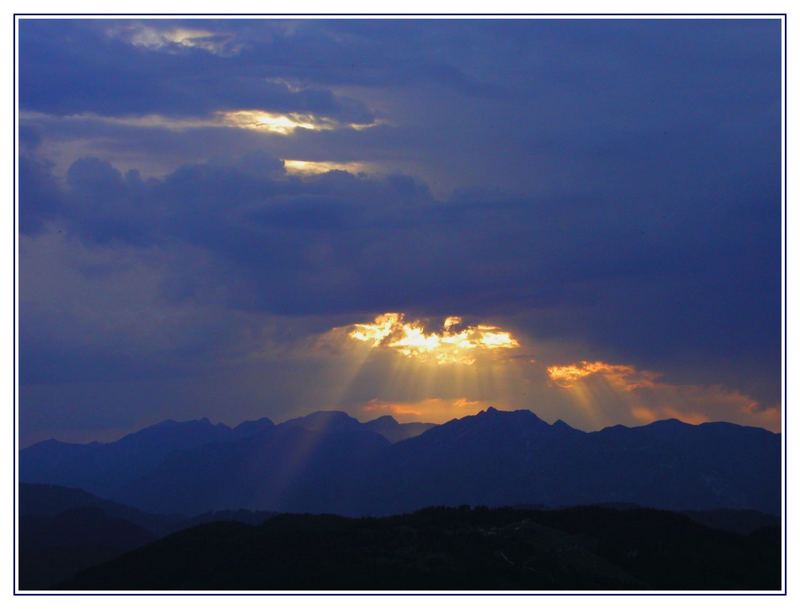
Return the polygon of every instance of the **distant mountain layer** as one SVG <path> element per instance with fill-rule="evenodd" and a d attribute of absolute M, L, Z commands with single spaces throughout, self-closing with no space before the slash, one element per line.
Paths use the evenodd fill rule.
<path fill-rule="evenodd" d="M 204 421 L 159 424 L 110 444 L 76 445 L 47 441 L 20 451 L 20 477 L 23 481 L 76 486 L 143 510 L 194 514 L 208 511 L 241 509 L 357 515 L 381 515 L 408 512 L 432 505 L 530 505 L 561 506 L 604 503 L 629 503 L 673 510 L 749 509 L 772 514 L 780 513 L 781 475 L 781 436 L 761 429 L 725 423 L 687 424 L 671 419 L 633 428 L 618 426 L 587 434 L 559 421 L 550 426 L 528 410 L 502 412 L 492 409 L 432 428 L 404 440 L 396 422 L 381 419 L 363 424 L 343 413 L 321 412 L 275 426 L 265 420 L 231 429 Z"/>
<path fill-rule="evenodd" d="M 557 510 L 438 508 L 388 518 L 349 519 L 335 516 L 279 515 L 258 526 L 223 521 L 187 529 L 78 574 L 62 586 L 74 590 L 614 590 L 778 590 L 781 585 L 781 538 L 778 526 L 764 528 L 747 535 L 709 529 L 679 514 L 654 510 L 588 507 Z"/>

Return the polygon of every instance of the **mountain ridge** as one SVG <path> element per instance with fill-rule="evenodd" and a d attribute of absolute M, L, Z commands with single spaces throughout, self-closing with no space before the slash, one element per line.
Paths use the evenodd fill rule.
<path fill-rule="evenodd" d="M 207 422 L 189 429 L 214 429 L 202 443 L 191 433 L 170 449 L 162 446 L 159 460 L 150 457 L 145 466 L 128 469 L 112 478 L 107 461 L 98 458 L 113 445 L 38 445 L 20 452 L 21 480 L 77 486 L 145 510 L 187 512 L 242 508 L 275 511 L 333 512 L 348 515 L 403 513 L 431 505 L 572 505 L 584 503 L 631 503 L 673 510 L 733 508 L 752 509 L 774 514 L 780 512 L 780 436 L 767 430 L 728 423 L 689 424 L 673 419 L 635 427 L 618 425 L 591 432 L 578 430 L 559 420 L 550 425 L 530 410 L 500 411 L 492 407 L 478 413 L 431 427 L 412 437 L 389 440 L 376 427 L 394 425 L 384 417 L 363 423 L 340 411 L 320 411 L 276 425 L 265 424 L 240 435 L 222 431 L 225 440 L 218 441 L 219 428 Z M 78 483 L 89 479 L 91 487 Z"/>

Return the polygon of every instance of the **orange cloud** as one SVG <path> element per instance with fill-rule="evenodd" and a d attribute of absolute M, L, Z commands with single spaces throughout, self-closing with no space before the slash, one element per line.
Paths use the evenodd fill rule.
<path fill-rule="evenodd" d="M 563 387 L 568 387 L 585 378 L 592 375 L 600 375 L 618 385 L 626 391 L 647 387 L 653 387 L 659 374 L 649 371 L 640 371 L 629 365 L 610 364 L 600 361 L 590 362 L 585 360 L 571 364 L 547 367 L 547 372 L 550 379 L 557 384 Z"/>
<path fill-rule="evenodd" d="M 450 316 L 445 319 L 440 331 L 428 331 L 420 320 L 407 321 L 403 313 L 388 312 L 375 317 L 372 323 L 353 324 L 348 335 L 351 339 L 366 343 L 373 347 L 380 347 L 394 350 L 407 357 L 443 364 L 475 364 L 477 354 L 497 350 L 512 349 L 519 346 L 518 340 L 508 331 L 492 325 L 465 325 L 459 316 Z"/>
<path fill-rule="evenodd" d="M 659 419 L 674 418 L 694 424 L 710 421 L 727 421 L 745 425 L 761 426 L 777 432 L 780 428 L 780 409 L 778 405 L 763 406 L 751 397 L 741 392 L 718 385 L 696 385 L 667 383 L 660 380 L 661 374 L 651 371 L 638 369 L 631 365 L 615 364 L 599 361 L 592 362 L 584 360 L 575 363 L 549 366 L 547 372 L 549 379 L 557 386 L 570 393 L 584 410 L 590 410 L 595 420 L 608 419 L 605 423 L 616 423 L 622 417 L 636 423 L 648 423 Z M 612 402 L 617 412 L 605 413 L 600 411 Z"/>

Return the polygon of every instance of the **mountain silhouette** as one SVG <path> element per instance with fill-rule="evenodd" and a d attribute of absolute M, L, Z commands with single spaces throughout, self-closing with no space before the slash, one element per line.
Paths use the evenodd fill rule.
<path fill-rule="evenodd" d="M 506 411 L 490 409 L 431 428 L 416 436 L 393 442 L 377 432 L 395 426 L 382 418 L 365 424 L 341 412 L 320 412 L 276 425 L 241 426 L 243 433 L 204 421 L 158 425 L 109 444 L 73 445 L 48 441 L 20 451 L 20 478 L 24 481 L 76 486 L 147 511 L 195 514 L 208 511 L 244 509 L 283 512 L 324 512 L 355 516 L 405 513 L 433 505 L 527 505 L 564 506 L 601 503 L 632 504 L 679 511 L 724 509 L 753 510 L 770 514 L 780 513 L 780 436 L 763 429 L 724 423 L 686 424 L 672 419 L 638 427 L 613 426 L 596 432 L 582 432 L 560 421 L 550 425 L 528 410 Z"/>
<path fill-rule="evenodd" d="M 491 408 L 476 415 L 452 421 L 392 447 L 376 467 L 374 482 L 379 488 L 367 513 L 401 513 L 431 505 L 503 505 L 536 504 L 553 506 L 604 503 L 630 503 L 675 510 L 727 508 L 750 509 L 776 514 L 780 509 L 780 436 L 762 429 L 723 423 L 688 424 L 675 420 L 660 421 L 639 427 L 615 426 L 587 434 L 559 421 L 551 426 L 526 409 L 506 413 Z"/>
<path fill-rule="evenodd" d="M 168 420 L 125 436 L 117 441 L 108 443 L 72 444 L 50 439 L 22 450 L 20 456 L 20 477 L 21 481 L 76 487 L 108 497 L 113 497 L 115 488 L 122 488 L 138 477 L 158 466 L 170 453 L 216 442 L 232 441 L 249 437 L 273 426 L 269 419 L 245 423 L 233 429 L 221 424 L 213 424 L 205 418 L 200 420 L 181 422 Z"/>
<path fill-rule="evenodd" d="M 709 529 L 680 514 L 641 508 L 582 507 L 557 510 L 525 510 L 502 508 L 432 508 L 402 516 L 354 519 L 329 515 L 279 515 L 257 526 L 231 522 L 218 522 L 184 530 L 80 573 L 60 586 L 72 590 L 590 590 L 779 590 L 781 583 L 780 530 L 774 525 L 746 535 Z"/>
<path fill-rule="evenodd" d="M 431 428 L 435 427 L 435 424 L 414 422 L 401 424 L 394 417 L 387 415 L 363 423 L 341 411 L 318 411 L 308 415 L 288 420 L 279 426 L 284 427 L 300 427 L 311 431 L 322 432 L 335 432 L 367 430 L 377 433 L 393 443 L 419 435 Z"/>

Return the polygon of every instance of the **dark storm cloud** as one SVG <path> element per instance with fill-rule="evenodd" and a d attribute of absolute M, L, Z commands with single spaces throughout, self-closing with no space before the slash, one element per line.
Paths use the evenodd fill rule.
<path fill-rule="evenodd" d="M 61 193 L 52 172 L 51 164 L 44 160 L 24 156 L 20 158 L 19 168 L 20 198 L 27 201 L 19 218 L 19 230 L 23 233 L 34 233 L 41 230 L 45 219 L 61 212 Z"/>
<path fill-rule="evenodd" d="M 171 247 L 178 243 L 210 253 L 227 301 L 232 307 L 282 314 L 357 314 L 393 308 L 440 316 L 454 311 L 476 315 L 512 315 L 556 307 L 558 319 L 537 323 L 537 333 L 583 335 L 653 354 L 684 348 L 754 348 L 761 353 L 771 346 L 764 330 L 779 321 L 774 309 L 764 306 L 765 298 L 778 306 L 777 218 L 765 223 L 761 216 L 778 196 L 764 187 L 720 194 L 713 199 L 615 200 L 600 196 L 512 199 L 481 193 L 459 193 L 446 200 L 434 199 L 422 184 L 406 176 L 372 178 L 336 172 L 301 179 L 281 174 L 262 157 L 258 165 L 269 169 L 262 176 L 234 165 L 188 165 L 161 179 L 142 180 L 134 173 L 123 175 L 103 160 L 83 159 L 71 165 L 59 202 L 22 208 L 23 226 L 39 224 L 42 206 L 57 224 L 64 224 L 88 243 Z M 206 273 L 183 266 L 174 270 L 182 297 L 203 299 Z M 52 175 L 31 173 L 22 186 L 31 193 L 53 186 Z M 636 315 L 619 315 L 632 308 Z"/>
<path fill-rule="evenodd" d="M 22 291 L 32 304 L 22 312 L 23 364 L 41 382 L 71 353 L 60 378 L 119 374 L 214 367 L 227 353 L 259 348 L 257 316 L 291 316 L 295 336 L 398 309 L 420 317 L 454 314 L 500 320 L 532 337 L 580 342 L 588 358 L 625 362 L 690 383 L 725 383 L 774 404 L 780 388 L 780 24 L 766 21 L 267 21 L 23 22 L 20 29 L 20 96 L 23 115 L 20 226 L 33 251 L 61 229 L 70 251 L 82 247 L 114 269 L 121 251 L 158 269 L 140 284 L 160 331 L 148 334 L 143 320 L 136 349 L 121 347 L 133 337 L 85 345 L 70 333 L 57 345 L 42 328 L 82 316 L 100 325 L 112 303 L 69 313 L 33 305 L 50 297 L 45 286 L 28 282 L 23 259 Z M 288 137 L 229 127 L 174 128 L 111 121 L 122 116 L 205 117 L 235 107 L 313 113 L 345 122 L 387 121 L 367 130 L 296 131 Z M 360 161 L 378 164 L 383 175 L 326 174 L 301 178 L 285 174 L 281 159 Z M 203 309 L 190 321 L 160 313 L 176 305 Z M 158 335 L 172 326 L 171 344 L 156 346 Z M 73 294 L 107 285 L 75 282 Z M 187 39 L 178 30 L 206 30 L 206 37 Z"/>
<path fill-rule="evenodd" d="M 65 113 L 194 115 L 241 107 L 327 114 L 344 121 L 383 118 L 389 123 L 366 131 L 298 132 L 290 139 L 231 129 L 180 131 L 73 121 L 43 125 L 40 134 L 62 143 L 90 143 L 91 153 L 152 173 L 154 162 L 169 171 L 183 163 L 266 148 L 281 158 L 378 161 L 422 177 L 439 190 L 470 186 L 499 188 L 524 194 L 611 191 L 616 196 L 651 196 L 687 179 L 701 182 L 693 193 L 729 185 L 739 170 L 753 164 L 773 167 L 779 133 L 780 89 L 779 25 L 768 21 L 531 21 L 391 22 L 306 21 L 293 23 L 266 21 L 256 22 L 149 23 L 150 28 L 194 27 L 225 32 L 241 42 L 235 54 L 220 56 L 200 48 L 147 49 L 106 33 L 119 26 L 101 22 L 91 25 L 23 24 L 22 59 L 22 109 L 56 114 Z M 308 104 L 300 98 L 312 89 L 328 92 L 330 103 Z M 290 96 L 284 101 L 260 87 L 277 87 Z M 358 89 L 335 93 L 334 89 L 350 86 Z M 343 107 L 351 102 L 362 108 L 357 111 Z"/>
<path fill-rule="evenodd" d="M 254 108 L 287 112 L 316 113 L 351 122 L 370 122 L 372 117 L 366 108 L 354 100 L 335 96 L 329 89 L 309 87 L 294 90 L 286 84 L 274 80 L 276 74 L 266 66 L 255 65 L 245 57 L 217 55 L 200 48 L 176 46 L 173 52 L 138 46 L 110 33 L 114 28 L 105 22 L 37 20 L 23 23 L 20 32 L 20 104 L 23 109 L 63 115 L 87 113 L 106 115 L 128 115 L 161 114 L 177 116 L 205 115 L 223 109 Z M 166 23 L 158 23 L 153 29 L 165 29 Z"/>

